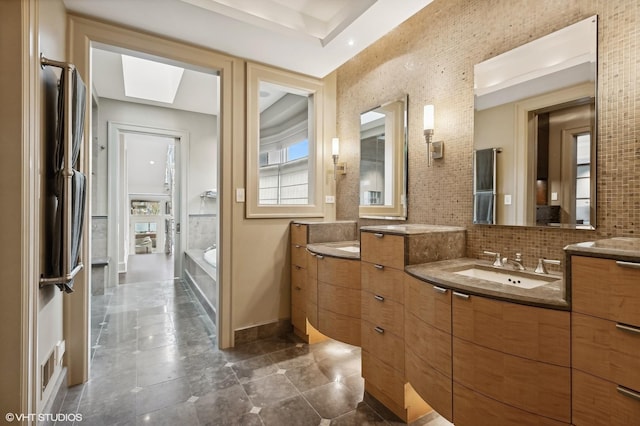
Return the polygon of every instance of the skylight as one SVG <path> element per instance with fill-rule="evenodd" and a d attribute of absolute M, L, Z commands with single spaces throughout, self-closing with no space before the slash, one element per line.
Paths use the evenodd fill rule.
<path fill-rule="evenodd" d="M 122 62 L 125 91 L 125 96 L 172 104 L 173 103 L 184 72 L 183 68 L 126 55 L 122 55 Z"/>

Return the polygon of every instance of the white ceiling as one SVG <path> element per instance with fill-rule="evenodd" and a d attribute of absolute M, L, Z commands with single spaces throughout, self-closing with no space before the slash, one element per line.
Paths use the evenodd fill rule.
<path fill-rule="evenodd" d="M 220 51 L 251 60 L 265 63 L 317 77 L 325 76 L 430 3 L 432 0 L 155 0 L 63 0 L 68 10 Z"/>
<path fill-rule="evenodd" d="M 174 138 L 131 133 L 125 135 L 125 139 L 127 154 L 127 173 L 128 193 L 143 194 L 169 194 L 164 187 L 166 164 L 167 166 L 167 150 L 169 145 L 175 143 Z M 151 160 L 155 164 L 150 164 Z"/>

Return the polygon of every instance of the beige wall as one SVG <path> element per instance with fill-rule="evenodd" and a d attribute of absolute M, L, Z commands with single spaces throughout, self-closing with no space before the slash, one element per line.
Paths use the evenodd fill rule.
<path fill-rule="evenodd" d="M 22 210 L 21 187 L 23 183 L 22 140 L 22 95 L 23 73 L 21 32 L 22 14 L 20 2 L 5 2 L 0 2 L 0 51 L 4 59 L 8 58 L 0 69 L 0 90 L 3 100 L 0 104 L 0 144 L 2 151 L 0 158 L 0 190 L 3 200 L 3 207 L 0 211 L 0 219 L 3 224 L 3 243 L 0 247 L 2 263 L 0 274 L 3 290 L 0 300 L 0 332 L 5 350 L 0 351 L 0 365 L 4 366 L 0 375 L 0 409 L 1 413 L 20 411 L 21 401 L 21 365 L 25 343 L 22 339 L 22 330 L 25 325 L 21 301 L 23 285 L 30 285 L 22 282 L 22 272 L 20 266 L 23 260 L 23 241 L 21 236 Z"/>
<path fill-rule="evenodd" d="M 617 0 L 604 2 L 592 0 L 489 1 L 481 0 L 437 0 L 356 57 L 338 69 L 338 136 L 344 141 L 341 156 L 349 165 L 349 174 L 339 181 L 337 219 L 356 219 L 358 198 L 358 113 L 405 92 L 409 94 L 409 222 L 460 225 L 468 228 L 467 255 L 479 257 L 484 249 L 495 249 L 511 257 L 516 251 L 523 253 L 527 266 L 535 266 L 538 257 L 562 258 L 565 244 L 617 235 L 638 235 L 640 219 L 640 167 L 637 150 L 640 87 L 638 83 L 640 4 L 635 0 Z M 472 225 L 473 76 L 472 65 L 595 14 L 599 14 L 598 107 L 598 230 L 580 231 Z M 426 104 L 435 104 L 435 140 L 445 140 L 445 158 L 427 169 L 426 150 L 422 133 L 422 107 Z"/>

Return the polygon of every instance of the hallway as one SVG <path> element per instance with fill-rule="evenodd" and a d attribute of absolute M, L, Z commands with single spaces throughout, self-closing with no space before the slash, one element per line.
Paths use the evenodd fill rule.
<path fill-rule="evenodd" d="M 216 330 L 188 287 L 180 281 L 167 280 L 120 285 L 108 295 L 93 297 L 92 340 L 92 358 L 90 379 L 88 383 L 70 388 L 61 408 L 60 413 L 82 413 L 82 425 L 278 425 L 339 425 L 390 424 L 381 417 L 393 418 L 384 408 L 366 396 L 363 403 L 363 381 L 360 375 L 360 349 L 330 340 L 319 344 L 307 345 L 294 338 L 272 338 L 221 351 L 216 348 Z M 428 416 L 417 423 L 422 425 L 437 426 L 449 424 L 436 416 Z"/>

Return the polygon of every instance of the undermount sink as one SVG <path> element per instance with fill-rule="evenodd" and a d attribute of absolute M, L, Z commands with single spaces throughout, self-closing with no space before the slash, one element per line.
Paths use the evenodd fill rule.
<path fill-rule="evenodd" d="M 344 247 L 337 247 L 336 249 L 348 252 L 355 253 L 359 253 L 360 251 L 360 247 L 358 246 L 346 246 Z"/>
<path fill-rule="evenodd" d="M 465 276 L 493 282 L 500 284 L 513 286 L 525 289 L 530 289 L 545 285 L 558 280 L 558 277 L 550 276 L 541 276 L 537 277 L 515 271 L 505 269 L 505 270 L 477 265 L 475 265 L 468 268 L 457 271 L 453 273 Z"/>

